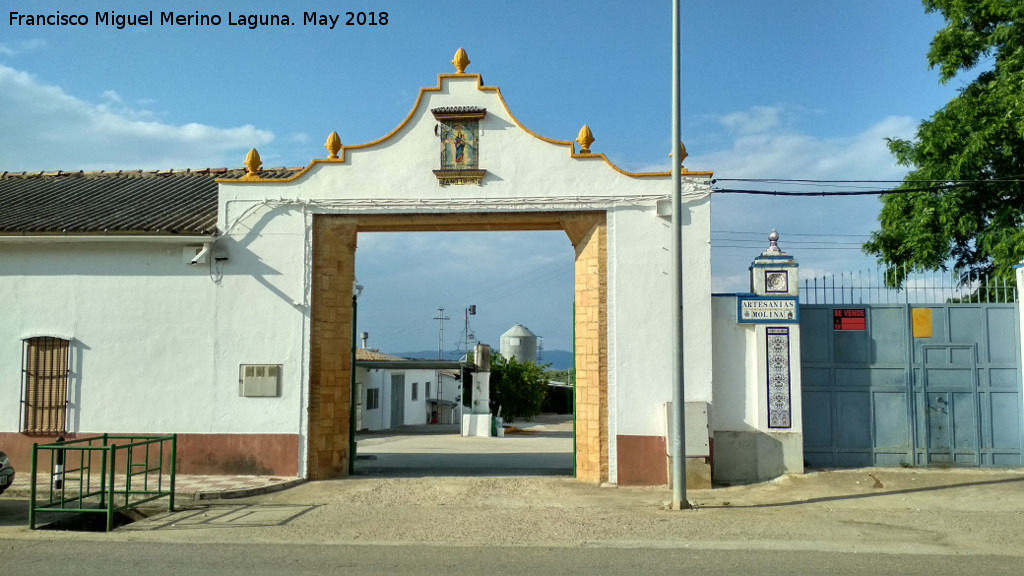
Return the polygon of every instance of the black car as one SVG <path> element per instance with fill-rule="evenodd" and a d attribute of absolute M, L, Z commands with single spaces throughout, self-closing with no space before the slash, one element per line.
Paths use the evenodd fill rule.
<path fill-rule="evenodd" d="M 6 454 L 0 451 L 0 495 L 13 483 L 15 475 L 15 470 L 10 464 L 9 460 Z"/>

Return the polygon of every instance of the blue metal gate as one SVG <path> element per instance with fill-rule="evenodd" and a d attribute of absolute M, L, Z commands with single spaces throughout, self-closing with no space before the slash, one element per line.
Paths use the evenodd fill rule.
<path fill-rule="evenodd" d="M 800 312 L 804 449 L 806 463 L 815 467 L 906 466 L 950 465 L 991 467 L 1024 465 L 1024 398 L 1021 381 L 1021 351 L 1017 303 L 876 304 L 802 304 Z"/>

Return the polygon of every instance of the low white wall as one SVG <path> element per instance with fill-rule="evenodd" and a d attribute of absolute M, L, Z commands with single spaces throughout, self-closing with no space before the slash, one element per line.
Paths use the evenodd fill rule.
<path fill-rule="evenodd" d="M 800 332 L 798 324 L 790 324 L 790 402 L 791 428 L 769 428 L 767 388 L 767 365 L 766 330 L 763 324 L 737 324 L 737 295 L 715 295 L 713 299 L 714 395 L 712 434 L 714 441 L 714 477 L 717 482 L 738 483 L 764 481 L 783 474 L 803 471 L 803 450 L 800 358 Z"/>

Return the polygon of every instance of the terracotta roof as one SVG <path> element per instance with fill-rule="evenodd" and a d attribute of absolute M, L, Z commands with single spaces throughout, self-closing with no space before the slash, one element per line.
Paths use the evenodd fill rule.
<path fill-rule="evenodd" d="M 239 178 L 245 174 L 245 169 L 223 169 L 176 171 L 133 171 L 0 173 L 0 234 L 212 235 L 216 233 L 218 189 L 216 178 Z M 261 171 L 263 178 L 286 178 L 296 173 L 298 169 L 273 169 Z"/>
<path fill-rule="evenodd" d="M 356 361 L 376 361 L 381 362 L 385 361 L 389 362 L 398 361 L 405 361 L 407 359 L 382 353 L 376 350 L 360 348 L 356 348 Z"/>

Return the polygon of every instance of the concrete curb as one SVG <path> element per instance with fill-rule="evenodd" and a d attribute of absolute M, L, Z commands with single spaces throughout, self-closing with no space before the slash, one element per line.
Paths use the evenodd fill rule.
<path fill-rule="evenodd" d="M 301 478 L 296 479 L 264 486 L 233 490 L 212 491 L 208 492 L 198 491 L 194 493 L 193 499 L 199 501 L 206 500 L 229 499 L 244 498 L 272 493 L 288 489 L 305 483 L 308 480 Z M 185 496 L 185 494 L 175 493 L 175 499 L 180 498 Z"/>
<path fill-rule="evenodd" d="M 224 499 L 232 499 L 252 497 L 277 492 L 291 488 L 307 482 L 307 479 L 296 478 L 287 481 L 261 486 L 246 488 L 209 491 L 200 490 L 176 490 L 174 496 L 176 501 L 185 500 L 200 501 Z M 6 490 L 0 498 L 27 500 L 31 498 L 31 491 L 28 487 L 20 486 L 12 486 Z"/>

